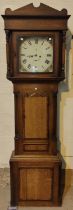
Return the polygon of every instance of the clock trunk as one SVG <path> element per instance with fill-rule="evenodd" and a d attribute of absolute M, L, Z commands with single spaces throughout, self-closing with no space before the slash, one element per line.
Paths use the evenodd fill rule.
<path fill-rule="evenodd" d="M 57 132 L 56 128 L 57 104 L 57 94 L 58 88 L 57 84 L 42 84 L 38 83 L 32 84 L 28 83 L 30 84 L 14 84 L 15 105 L 15 153 L 18 154 L 23 154 L 33 152 L 37 153 L 39 152 L 43 154 L 57 154 Z"/>

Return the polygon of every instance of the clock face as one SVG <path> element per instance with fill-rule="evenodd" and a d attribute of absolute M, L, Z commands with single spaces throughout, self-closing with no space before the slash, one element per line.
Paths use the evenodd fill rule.
<path fill-rule="evenodd" d="M 19 72 L 28 72 L 37 73 L 41 73 L 46 72 L 44 73 L 53 72 L 53 39 L 50 37 L 30 37 L 26 38 L 24 37 L 20 37 L 19 52 Z"/>

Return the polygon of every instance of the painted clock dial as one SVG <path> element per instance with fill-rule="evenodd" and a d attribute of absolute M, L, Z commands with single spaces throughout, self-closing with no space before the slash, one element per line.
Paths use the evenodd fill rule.
<path fill-rule="evenodd" d="M 53 72 L 53 39 L 50 37 L 30 37 L 26 38 L 24 37 L 20 37 L 19 52 L 19 72 L 27 72 L 40 73 L 47 72 L 45 73 L 52 72 Z"/>

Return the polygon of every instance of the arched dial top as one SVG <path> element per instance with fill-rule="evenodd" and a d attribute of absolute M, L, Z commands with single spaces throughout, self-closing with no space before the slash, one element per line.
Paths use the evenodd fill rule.
<path fill-rule="evenodd" d="M 47 72 L 45 73 L 52 72 L 53 72 L 53 38 L 51 37 L 40 37 L 34 36 L 36 37 L 27 37 L 29 38 L 24 37 L 20 37 L 19 40 L 19 72 L 27 72 L 38 73 L 42 73 Z"/>

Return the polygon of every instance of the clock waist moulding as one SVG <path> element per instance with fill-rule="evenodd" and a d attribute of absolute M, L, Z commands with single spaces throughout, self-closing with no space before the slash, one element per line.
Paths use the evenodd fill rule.
<path fill-rule="evenodd" d="M 65 78 L 64 74 L 65 66 L 65 36 L 67 28 L 67 21 L 70 16 L 68 15 L 66 9 L 59 11 L 43 4 L 36 8 L 31 4 L 13 11 L 10 9 L 6 9 L 5 14 L 1 16 L 4 18 L 6 37 L 7 61 L 7 79 L 11 80 L 13 84 L 14 95 L 15 105 L 15 147 L 14 151 L 11 156 L 10 161 L 10 172 L 11 194 L 11 206 L 51 206 L 57 206 L 61 205 L 62 198 L 61 187 L 61 183 L 62 179 L 61 174 L 61 169 L 62 161 L 61 156 L 57 148 L 57 133 L 56 129 L 57 121 L 57 100 L 58 86 L 59 82 Z"/>

